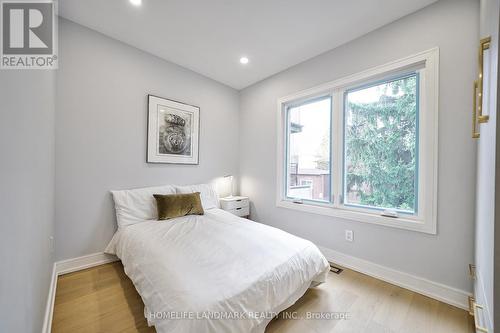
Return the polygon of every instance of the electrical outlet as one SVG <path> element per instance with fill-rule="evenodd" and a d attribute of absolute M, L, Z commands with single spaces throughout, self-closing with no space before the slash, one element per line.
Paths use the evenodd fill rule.
<path fill-rule="evenodd" d="M 345 239 L 350 242 L 353 242 L 353 231 L 351 230 L 345 230 Z"/>

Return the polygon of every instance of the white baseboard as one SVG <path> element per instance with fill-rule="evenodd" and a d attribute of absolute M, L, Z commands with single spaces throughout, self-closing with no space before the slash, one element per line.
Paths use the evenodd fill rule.
<path fill-rule="evenodd" d="M 120 260 L 115 256 L 107 254 L 101 252 L 76 258 L 55 262 L 53 266 L 51 281 L 46 307 L 43 326 L 42 333 L 50 333 L 51 329 L 53 314 L 57 283 L 57 277 L 61 275 L 97 266 Z"/>
<path fill-rule="evenodd" d="M 60 275 L 69 273 L 104 264 L 116 261 L 119 259 L 115 256 L 111 255 L 101 252 L 80 257 L 56 262 L 56 272 L 58 276 Z"/>
<path fill-rule="evenodd" d="M 57 281 L 56 264 L 54 263 L 53 265 L 50 285 L 48 294 L 44 319 L 42 330 L 42 333 L 50 333 L 51 329 L 55 297 L 56 293 Z"/>
<path fill-rule="evenodd" d="M 328 260 L 339 265 L 401 287 L 429 297 L 465 310 L 469 310 L 468 298 L 471 293 L 451 287 L 423 278 L 399 271 L 358 258 L 344 254 L 322 246 L 318 246 Z"/>

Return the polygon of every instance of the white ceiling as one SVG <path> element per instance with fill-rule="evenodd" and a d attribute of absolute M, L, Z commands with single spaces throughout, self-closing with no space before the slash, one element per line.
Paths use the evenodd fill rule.
<path fill-rule="evenodd" d="M 428 5 L 438 0 L 246 0 L 143 0 L 142 6 L 136 8 L 127 0 L 59 0 L 59 14 L 68 19 L 211 78 L 237 89 L 242 89 L 256 82 L 358 37 Z M 247 56 L 251 62 L 244 66 L 238 62 L 241 56 Z"/>

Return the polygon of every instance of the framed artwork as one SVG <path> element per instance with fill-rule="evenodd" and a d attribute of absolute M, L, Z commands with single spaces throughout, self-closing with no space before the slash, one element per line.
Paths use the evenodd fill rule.
<path fill-rule="evenodd" d="M 199 164 L 199 126 L 200 108 L 198 107 L 171 100 L 158 97 L 152 95 L 148 95 L 148 126 L 147 163 Z"/>

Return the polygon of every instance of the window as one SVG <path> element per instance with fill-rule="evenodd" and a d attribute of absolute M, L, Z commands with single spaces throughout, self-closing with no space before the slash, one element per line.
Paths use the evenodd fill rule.
<path fill-rule="evenodd" d="M 301 185 L 307 186 L 311 186 L 312 188 L 313 184 L 313 182 L 314 181 L 310 180 L 301 179 L 300 184 L 301 182 Z"/>
<path fill-rule="evenodd" d="M 417 211 L 418 186 L 416 182 L 417 178 L 418 140 L 418 73 L 414 72 L 402 77 L 386 80 L 367 86 L 352 89 L 345 91 L 344 106 L 344 204 L 384 210 L 388 209 L 413 214 Z"/>
<path fill-rule="evenodd" d="M 342 79 L 283 98 L 279 100 L 278 173 L 277 206 L 347 219 L 431 233 L 436 233 L 437 149 L 437 89 L 438 49 L 428 51 Z"/>
<path fill-rule="evenodd" d="M 296 105 L 290 105 L 287 109 L 287 126 L 288 130 L 287 139 L 288 145 L 286 191 L 287 198 L 326 202 L 330 201 L 331 174 L 330 169 L 331 111 L 331 96 L 306 101 Z"/>

